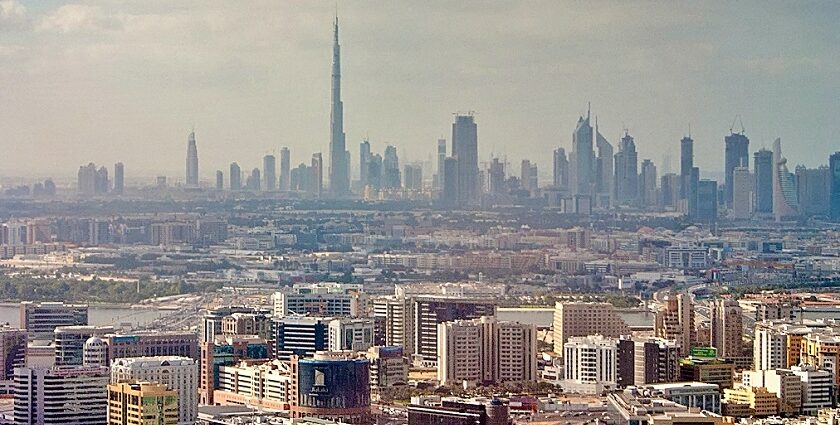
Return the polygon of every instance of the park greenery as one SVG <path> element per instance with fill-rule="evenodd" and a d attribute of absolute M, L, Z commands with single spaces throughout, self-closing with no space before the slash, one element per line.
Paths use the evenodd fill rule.
<path fill-rule="evenodd" d="M 15 277 L 0 276 L 0 301 L 56 301 L 79 302 L 124 303 L 134 303 L 150 298 L 182 294 L 211 292 L 221 288 L 219 283 L 195 283 L 187 281 L 171 282 L 141 280 L 139 284 L 135 281 L 112 281 L 95 278 L 83 280 L 63 278 Z"/>

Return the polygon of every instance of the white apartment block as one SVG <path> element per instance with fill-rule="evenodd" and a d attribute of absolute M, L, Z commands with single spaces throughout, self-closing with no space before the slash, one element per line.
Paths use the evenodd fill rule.
<path fill-rule="evenodd" d="M 197 362 L 191 358 L 175 356 L 159 356 L 153 357 L 119 358 L 112 361 L 111 366 L 111 383 L 144 381 L 166 385 L 169 389 L 178 392 L 179 425 L 186 425 L 195 423 L 197 417 L 199 369 Z"/>

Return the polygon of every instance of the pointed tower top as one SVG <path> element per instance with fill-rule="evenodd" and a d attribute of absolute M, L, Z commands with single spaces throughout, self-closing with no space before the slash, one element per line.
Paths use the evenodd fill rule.
<path fill-rule="evenodd" d="M 591 119 L 590 118 L 591 108 L 591 102 L 588 102 L 587 113 L 587 120 Z"/>
<path fill-rule="evenodd" d="M 688 126 L 688 138 L 691 138 L 691 124 L 689 121 Z"/>

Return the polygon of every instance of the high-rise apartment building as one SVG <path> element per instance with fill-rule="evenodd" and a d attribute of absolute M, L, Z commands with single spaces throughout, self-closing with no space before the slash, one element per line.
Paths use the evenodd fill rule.
<path fill-rule="evenodd" d="M 697 198 L 696 219 L 705 222 L 713 222 L 717 220 L 718 216 L 718 186 L 716 181 L 704 179 L 698 182 L 697 187 Z"/>
<path fill-rule="evenodd" d="M 124 166 L 122 162 L 117 162 L 114 166 L 114 178 L 113 193 L 118 196 L 124 194 Z"/>
<path fill-rule="evenodd" d="M 186 185 L 190 187 L 198 187 L 199 178 L 198 159 L 197 149 L 194 131 L 189 134 L 186 161 Z"/>
<path fill-rule="evenodd" d="M 712 325 L 711 330 L 711 337 L 710 346 L 717 348 L 718 357 L 727 358 L 735 358 L 743 356 L 743 311 L 736 300 L 730 299 L 717 299 L 711 302 L 710 310 L 711 314 L 710 321 Z"/>
<path fill-rule="evenodd" d="M 840 152 L 836 152 L 829 157 L 829 167 L 830 193 L 829 200 L 830 204 L 829 209 L 830 218 L 834 221 L 840 221 Z"/>
<path fill-rule="evenodd" d="M 595 394 L 616 389 L 618 380 L 618 340 L 600 335 L 570 337 L 564 345 L 563 357 L 564 363 L 564 390 L 583 393 Z"/>
<path fill-rule="evenodd" d="M 314 153 L 311 158 L 311 164 L 310 168 L 311 174 L 309 178 L 310 186 L 307 191 L 316 196 L 320 197 L 323 191 L 323 160 L 321 152 L 317 153 Z M 340 181 L 338 186 L 341 186 Z"/>
<path fill-rule="evenodd" d="M 144 383 L 118 383 L 108 385 L 108 425 L 144 425 L 152 423 L 158 425 L 179 425 L 178 404 L 178 392 L 168 389 L 166 385 L 142 382 Z"/>
<path fill-rule="evenodd" d="M 369 169 L 369 165 L 371 158 L 371 149 L 369 141 L 366 139 L 360 143 L 359 152 L 359 162 L 360 174 L 359 185 L 362 189 L 368 185 L 369 178 L 368 175 Z"/>
<path fill-rule="evenodd" d="M 771 214 L 773 210 L 773 152 L 763 148 L 754 153 L 755 200 L 755 212 L 761 214 Z"/>
<path fill-rule="evenodd" d="M 150 357 L 118 358 L 111 363 L 111 383 L 116 384 L 127 382 L 148 382 L 160 384 L 177 393 L 178 417 L 178 425 L 185 425 L 194 424 L 197 418 L 198 398 L 198 365 L 195 359 L 176 356 L 156 356 Z"/>
<path fill-rule="evenodd" d="M 341 99 L 341 78 L 339 34 L 338 19 L 336 18 L 334 28 L 331 97 L 330 132 L 330 143 L 329 190 L 333 196 L 342 196 L 349 193 L 348 165 L 347 160 L 343 122 L 343 103 Z"/>
<path fill-rule="evenodd" d="M 109 334 L 102 338 L 107 347 L 109 361 L 120 358 L 158 356 L 178 356 L 199 359 L 198 334 L 188 331 L 138 331 L 124 334 Z"/>
<path fill-rule="evenodd" d="M 108 398 L 107 389 L 109 378 L 107 367 L 62 366 L 64 367 L 40 368 L 21 367 L 14 370 L 14 397 L 13 424 L 62 425 L 101 425 L 107 423 Z"/>
<path fill-rule="evenodd" d="M 657 177 L 657 171 L 656 167 L 651 160 L 646 159 L 642 162 L 639 180 L 639 196 L 642 206 L 652 206 L 658 204 Z"/>
<path fill-rule="evenodd" d="M 484 316 L 495 316 L 496 303 L 490 300 L 452 297 L 418 297 L 406 299 L 414 305 L 410 309 L 414 311 L 413 324 L 414 334 L 413 338 L 414 346 L 412 353 L 420 357 L 422 365 L 433 367 L 437 365 L 438 357 L 437 349 L 438 331 L 438 324 L 458 320 L 478 318 Z"/>
<path fill-rule="evenodd" d="M 441 197 L 441 201 L 445 206 L 452 207 L 457 206 L 458 202 L 458 193 L 460 187 L 458 171 L 459 167 L 457 158 L 450 157 L 445 159 L 444 164 L 444 174 L 443 187 Z"/>
<path fill-rule="evenodd" d="M 679 381 L 679 362 L 681 350 L 676 341 L 659 338 L 650 338 L 633 341 L 633 380 L 632 384 L 637 386 L 647 384 L 674 382 Z"/>
<path fill-rule="evenodd" d="M 749 167 L 749 139 L 742 133 L 730 133 L 725 139 L 725 173 L 724 200 L 727 208 L 731 208 L 733 200 L 733 181 L 734 171 L 736 167 Z"/>
<path fill-rule="evenodd" d="M 554 150 L 553 155 L 553 185 L 560 190 L 569 190 L 569 161 L 566 155 L 565 149 L 561 147 Z"/>
<path fill-rule="evenodd" d="M 825 166 L 821 166 L 815 169 L 809 169 L 803 166 L 797 166 L 795 169 L 795 176 L 797 199 L 800 213 L 806 217 L 815 216 L 828 216 L 830 209 L 830 177 L 829 168 Z"/>
<path fill-rule="evenodd" d="M 229 178 L 229 187 L 231 191 L 239 190 L 242 188 L 241 181 L 241 167 L 235 162 L 230 163 Z"/>
<path fill-rule="evenodd" d="M 697 338 L 696 328 L 694 322 L 695 311 L 690 296 L 686 294 L 679 294 L 675 296 L 670 295 L 665 297 L 661 309 L 656 313 L 655 326 L 655 335 L 666 340 L 675 340 L 681 350 L 681 355 L 686 355 L 689 349 L 695 345 Z"/>
<path fill-rule="evenodd" d="M 262 190 L 267 191 L 275 191 L 277 186 L 276 167 L 276 157 L 273 155 L 266 155 L 263 159 L 263 170 L 262 175 L 263 179 Z"/>
<path fill-rule="evenodd" d="M 282 147 L 280 151 L 280 165 L 279 188 L 280 191 L 290 191 L 290 152 L 288 147 Z"/>
<path fill-rule="evenodd" d="M 752 216 L 753 208 L 754 186 L 755 180 L 753 175 L 747 167 L 736 167 L 733 172 L 733 200 L 731 210 L 730 217 L 737 219 L 748 219 Z"/>
<path fill-rule="evenodd" d="M 344 353 L 323 352 L 317 354 L 312 358 L 293 357 L 290 363 L 291 378 L 289 407 L 291 418 L 310 417 L 333 420 L 353 424 L 370 424 L 372 420 L 370 407 L 371 403 L 369 361 L 365 358 L 360 358 Z"/>
<path fill-rule="evenodd" d="M 560 354 L 564 353 L 564 345 L 570 337 L 583 337 L 598 334 L 606 337 L 617 338 L 630 333 L 630 329 L 612 305 L 608 303 L 562 302 L 556 302 L 553 320 L 554 342 L 555 353 Z"/>
<path fill-rule="evenodd" d="M 536 326 L 511 322 L 498 322 L 493 316 L 467 320 L 457 320 L 438 324 L 437 347 L 439 360 L 437 366 L 438 380 L 444 385 L 477 385 L 510 382 L 534 382 L 537 378 Z"/>
<path fill-rule="evenodd" d="M 26 360 L 26 354 L 28 339 L 28 334 L 26 330 L 21 329 L 7 328 L 0 328 L 0 357 L 3 363 L 0 368 L 0 381 L 10 381 L 13 379 L 14 369 L 25 366 Z"/>
<path fill-rule="evenodd" d="M 380 391 L 394 386 L 405 385 L 408 383 L 409 361 L 405 355 L 403 347 L 397 346 L 373 346 L 368 349 L 366 356 L 370 363 L 370 386 L 373 398 L 378 397 Z"/>
<path fill-rule="evenodd" d="M 455 121 L 452 126 L 452 157 L 457 158 L 456 199 L 460 205 L 473 205 L 478 203 L 480 192 L 479 187 L 478 148 L 477 127 L 473 115 L 469 114 L 465 115 L 460 115 L 455 116 Z M 450 176 L 445 175 L 445 179 Z"/>

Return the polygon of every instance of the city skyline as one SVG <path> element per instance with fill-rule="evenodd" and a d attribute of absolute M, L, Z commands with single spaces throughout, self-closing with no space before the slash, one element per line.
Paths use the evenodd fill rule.
<path fill-rule="evenodd" d="M 581 22 L 561 31 L 545 25 L 548 18 L 572 19 L 558 14 L 563 5 L 545 4 L 546 16 L 516 4 L 446 8 L 439 4 L 342 7 L 342 41 L 346 44 L 344 100 L 352 112 L 347 128 L 347 149 L 355 154 L 356 144 L 368 135 L 374 152 L 391 143 L 411 159 L 425 160 L 434 155 L 437 137 L 445 133 L 454 110 L 476 110 L 482 133 L 478 159 L 485 162 L 492 153 L 510 158 L 536 160 L 544 174 L 552 165 L 540 160 L 559 146 L 570 152 L 573 121 L 591 100 L 606 138 L 615 145 L 624 126 L 637 138 L 640 159 L 650 158 L 661 166 L 660 150 L 673 150 L 691 122 L 698 167 L 713 172 L 723 171 L 723 142 L 735 114 L 743 115 L 752 154 L 778 137 L 805 148 L 787 150 L 791 164 L 821 165 L 834 148 L 828 141 L 835 130 L 837 84 L 830 76 L 837 47 L 826 27 L 837 12 L 767 11 L 750 2 L 727 7 L 750 12 L 733 32 L 744 33 L 736 47 L 727 39 L 697 35 L 691 20 L 723 9 L 723 4 L 709 3 L 659 10 L 650 5 L 595 4 L 572 15 Z M 195 122 L 201 141 L 201 181 L 211 181 L 214 173 L 234 160 L 250 170 L 266 153 L 277 154 L 281 146 L 290 146 L 293 167 L 317 152 L 328 153 L 328 67 L 332 6 L 279 7 L 277 16 L 186 5 L 174 11 L 161 4 L 131 5 L 119 10 L 107 3 L 62 4 L 3 1 L 0 10 L 0 30 L 9 35 L 0 45 L 0 74 L 7 76 L 1 86 L 13 101 L 1 110 L 2 148 L 9 158 L 0 169 L 0 176 L 48 172 L 59 178 L 72 175 L 75 163 L 126 163 L 129 179 L 139 175 L 183 175 L 182 141 L 190 122 Z M 600 52 L 635 59 L 592 76 L 568 57 L 558 59 L 551 54 L 555 45 L 569 44 L 596 67 Z M 451 30 L 436 35 L 416 19 L 404 27 L 394 24 L 409 13 L 440 23 L 468 17 L 466 28 L 489 28 L 480 39 Z M 679 31 L 679 36 L 667 43 L 633 29 L 621 34 L 625 19 L 638 24 L 652 20 L 664 33 Z M 464 44 L 450 43 L 431 53 L 424 42 L 433 37 L 462 37 Z M 657 70 L 640 60 L 656 51 L 674 62 Z M 777 15 L 785 23 L 766 35 L 760 18 Z M 457 56 L 455 73 L 431 65 Z M 599 18 L 614 25 L 595 33 L 587 25 Z M 627 95 L 645 89 L 659 81 L 650 98 Z M 234 34 L 229 42 L 214 45 L 223 29 Z M 693 62 L 699 70 L 680 71 L 673 66 Z M 728 18 L 715 16 L 711 28 L 725 26 Z M 698 77 L 715 89 L 699 93 Z M 127 73 L 142 60 L 146 73 Z M 583 88 L 598 80 L 610 89 Z M 741 49 L 752 53 L 732 64 Z M 509 18 L 512 25 L 496 30 L 503 18 Z M 500 54 L 493 56 L 486 49 L 498 44 Z M 808 39 L 807 49 L 797 49 L 796 42 Z M 295 58 L 293 70 L 279 70 Z M 162 157 L 147 156 L 146 151 L 165 153 Z M 38 96 L 48 96 L 54 101 L 47 105 Z M 722 61 L 720 68 L 710 69 L 715 60 Z M 383 33 L 395 41 L 377 40 Z M 130 49 L 144 46 L 142 55 Z M 662 120 L 663 110 L 674 115 Z M 524 57 L 516 48 L 533 53 Z M 273 42 L 281 34 L 290 39 Z"/>

